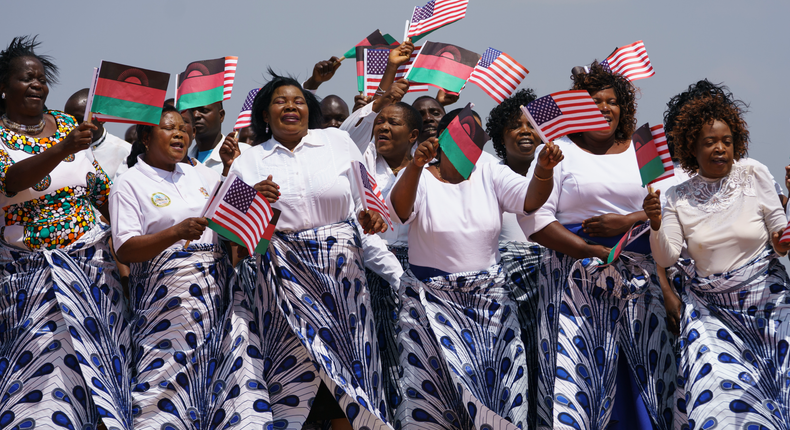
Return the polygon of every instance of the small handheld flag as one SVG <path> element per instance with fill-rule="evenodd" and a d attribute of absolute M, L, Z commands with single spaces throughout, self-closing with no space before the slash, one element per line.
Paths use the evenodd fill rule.
<path fill-rule="evenodd" d="M 388 62 L 389 53 L 389 49 L 364 49 L 363 59 L 364 67 L 364 82 L 363 95 L 368 96 L 373 96 L 380 85 L 383 76 Z"/>
<path fill-rule="evenodd" d="M 424 36 L 444 26 L 464 18 L 468 4 L 468 0 L 431 0 L 424 6 L 419 6 L 415 7 L 407 33 L 407 37 L 415 41 Z"/>
<path fill-rule="evenodd" d="M 658 154 L 661 159 L 663 164 L 664 172 L 662 175 L 655 179 L 654 183 L 665 179 L 674 176 L 674 166 L 668 146 L 663 124 L 659 124 L 650 128 L 650 130 L 657 148 Z"/>
<path fill-rule="evenodd" d="M 355 179 L 357 187 L 360 191 L 363 208 L 366 210 L 371 210 L 379 213 L 392 230 L 394 229 L 389 212 L 382 195 L 375 180 L 362 163 L 352 159 L 352 173 Z"/>
<path fill-rule="evenodd" d="M 265 253 L 274 231 L 276 223 L 279 217 L 280 211 L 272 208 L 266 198 L 231 172 L 216 194 L 207 204 L 204 215 L 209 221 L 209 227 L 227 239 L 248 248 L 251 255 L 256 252 L 261 254 Z"/>
<path fill-rule="evenodd" d="M 537 99 L 527 105 L 521 107 L 522 111 L 539 134 L 543 142 L 548 142 L 568 134 L 589 131 L 601 131 L 609 129 L 609 124 L 587 91 L 581 90 L 573 90 L 554 93 Z"/>
<path fill-rule="evenodd" d="M 176 107 L 179 111 L 208 105 L 230 99 L 234 82 L 238 57 L 229 56 L 216 59 L 192 62 L 187 66 L 186 70 L 178 75 L 178 81 Z"/>
<path fill-rule="evenodd" d="M 784 244 L 789 243 L 790 243 L 790 224 L 789 222 L 787 226 L 785 229 L 782 234 L 780 239 L 779 242 Z"/>
<path fill-rule="evenodd" d="M 91 106 L 92 117 L 104 122 L 118 122 L 122 123 L 155 125 L 159 124 L 169 79 L 169 74 L 106 61 L 102 61 L 95 84 Z"/>
<path fill-rule="evenodd" d="M 473 104 L 469 103 L 450 123 L 439 137 L 439 143 L 444 155 L 448 158 L 459 173 L 467 180 L 470 176 L 478 160 L 489 137 L 481 126 L 477 122 L 472 111 Z"/>
<path fill-rule="evenodd" d="M 377 29 L 360 42 L 346 52 L 343 56 L 343 58 L 356 58 L 356 54 L 357 52 L 356 47 L 367 47 L 380 45 L 385 46 L 390 46 L 394 47 L 398 45 L 397 41 L 389 34 L 383 34 Z"/>
<path fill-rule="evenodd" d="M 238 130 L 246 127 L 251 125 L 251 111 L 254 100 L 260 88 L 255 88 L 249 92 L 247 97 L 241 109 L 241 111 L 233 128 L 234 130 Z"/>
<path fill-rule="evenodd" d="M 633 143 L 643 185 L 644 186 L 654 183 L 657 179 L 665 173 L 663 161 L 659 155 L 658 150 L 648 123 L 647 122 L 635 131 L 631 138 Z"/>
<path fill-rule="evenodd" d="M 485 52 L 474 69 L 468 81 L 476 84 L 485 92 L 499 103 L 510 97 L 524 79 L 529 72 L 526 68 L 505 53 L 489 47 Z"/>
<path fill-rule="evenodd" d="M 655 74 L 645 48 L 643 41 L 639 40 L 637 42 L 618 48 L 608 57 L 600 63 L 601 66 L 614 73 L 620 74 L 630 81 L 651 77 Z"/>
<path fill-rule="evenodd" d="M 606 265 L 612 264 L 616 260 L 617 260 L 624 249 L 638 238 L 646 233 L 650 230 L 650 221 L 643 222 L 640 221 L 636 223 L 625 233 L 616 246 L 612 248 L 607 259 Z"/>
<path fill-rule="evenodd" d="M 481 57 L 479 54 L 451 44 L 431 42 L 426 42 L 420 51 L 406 77 L 410 81 L 427 84 L 442 89 L 449 94 L 457 95 L 463 88 Z"/>

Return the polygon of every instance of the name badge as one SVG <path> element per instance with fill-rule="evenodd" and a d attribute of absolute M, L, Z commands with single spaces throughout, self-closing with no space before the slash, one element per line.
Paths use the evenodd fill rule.
<path fill-rule="evenodd" d="M 171 202 L 170 198 L 166 195 L 165 194 L 160 192 L 157 192 L 152 194 L 151 199 L 153 204 L 157 207 L 164 207 L 168 206 Z"/>

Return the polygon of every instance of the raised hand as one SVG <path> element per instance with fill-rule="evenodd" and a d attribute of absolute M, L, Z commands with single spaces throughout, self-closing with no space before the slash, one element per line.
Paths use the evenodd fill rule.
<path fill-rule="evenodd" d="M 386 231 L 388 227 L 387 223 L 383 219 L 383 217 L 377 212 L 369 210 L 365 211 L 361 211 L 358 215 L 358 220 L 361 227 L 362 227 L 365 234 L 373 234 Z"/>
<path fill-rule="evenodd" d="M 341 63 L 337 57 L 333 56 L 328 60 L 317 62 L 314 66 L 312 76 L 305 82 L 304 89 L 315 90 L 323 83 L 332 79 L 337 69 L 340 67 Z"/>
<path fill-rule="evenodd" d="M 652 229 L 658 231 L 661 225 L 661 213 L 660 190 L 654 191 L 649 187 L 649 192 L 643 202 L 643 208 L 649 220 L 650 220 Z"/>
<path fill-rule="evenodd" d="M 415 152 L 413 157 L 412 162 L 416 167 L 421 168 L 435 158 L 439 147 L 438 138 L 434 137 L 421 142 Z"/>
<path fill-rule="evenodd" d="M 226 136 L 220 149 L 219 154 L 223 164 L 223 175 L 227 176 L 231 165 L 236 158 L 240 155 L 240 151 L 237 138 L 238 138 L 238 131 L 234 131 Z"/>
<path fill-rule="evenodd" d="M 410 58 L 414 50 L 414 44 L 409 40 L 402 42 L 398 47 L 391 50 L 388 59 L 388 63 L 395 66 L 399 66 L 406 63 Z"/>
<path fill-rule="evenodd" d="M 459 94 L 452 95 L 445 92 L 444 90 L 440 89 L 437 94 L 436 99 L 442 106 L 447 106 L 453 104 L 457 102 L 460 96 Z"/>
<path fill-rule="evenodd" d="M 93 140 L 92 131 L 97 129 L 96 125 L 89 122 L 83 122 L 75 128 L 58 144 L 66 153 L 66 155 L 71 155 L 86 149 L 89 148 Z"/>

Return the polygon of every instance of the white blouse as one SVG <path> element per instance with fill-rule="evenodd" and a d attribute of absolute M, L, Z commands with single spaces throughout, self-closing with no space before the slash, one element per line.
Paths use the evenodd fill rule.
<path fill-rule="evenodd" d="M 294 232 L 325 226 L 351 219 L 355 220 L 362 208 L 359 193 L 352 178 L 351 160 L 365 162 L 358 148 L 345 131 L 330 128 L 326 129 L 311 129 L 292 152 L 273 138 L 242 153 L 233 163 L 230 170 L 247 183 L 253 185 L 264 180 L 271 174 L 272 181 L 279 185 L 280 197 L 272 206 L 282 211 L 276 227 L 277 231 Z M 397 260 L 376 235 L 362 235 L 365 264 L 393 285 L 398 285 L 402 269 Z"/>
<path fill-rule="evenodd" d="M 110 192 L 110 211 L 113 245 L 116 251 L 128 240 L 133 237 L 157 233 L 175 225 L 188 218 L 199 216 L 205 205 L 216 183 L 211 182 L 195 168 L 185 163 L 177 163 L 174 171 L 170 172 L 147 165 L 141 154 L 133 167 L 118 177 Z M 200 239 L 191 243 L 218 243 L 217 233 L 207 227 Z M 186 241 L 182 240 L 172 244 L 170 248 L 184 247 Z"/>
<path fill-rule="evenodd" d="M 409 260 L 411 264 L 432 268 L 451 273 L 483 270 L 499 261 L 498 240 L 502 224 L 502 212 L 523 213 L 524 203 L 530 182 L 506 166 L 493 163 L 485 163 L 476 165 L 469 179 L 457 184 L 448 184 L 437 179 L 425 168 L 421 174 L 412 214 L 404 223 L 409 225 Z M 395 223 L 401 222 L 394 211 L 390 195 L 387 202 Z"/>
<path fill-rule="evenodd" d="M 704 277 L 714 274 L 727 272 L 742 266 L 757 257 L 770 243 L 770 235 L 785 228 L 787 222 L 769 172 L 765 166 L 751 159 L 747 164 L 736 160 L 729 175 L 719 179 L 710 179 L 697 175 L 685 182 L 669 189 L 667 193 L 667 202 L 662 211 L 662 222 L 659 231 L 651 230 L 650 241 L 654 258 L 660 266 L 669 267 L 677 261 L 685 240 L 688 247 L 688 253 L 695 262 L 698 275 Z"/>
<path fill-rule="evenodd" d="M 634 148 L 630 141 L 627 151 L 617 154 L 594 155 L 583 150 L 567 138 L 562 138 L 555 141 L 564 154 L 564 159 L 553 169 L 554 186 L 551 194 L 546 203 L 532 215 L 521 221 L 522 228 L 528 236 L 540 231 L 556 220 L 563 225 L 576 224 L 595 216 L 610 213 L 624 215 L 643 210 L 642 205 L 648 189 L 642 185 Z M 527 176 L 531 177 L 537 163 L 533 163 Z M 542 150 L 542 145 L 536 149 L 536 154 Z"/>

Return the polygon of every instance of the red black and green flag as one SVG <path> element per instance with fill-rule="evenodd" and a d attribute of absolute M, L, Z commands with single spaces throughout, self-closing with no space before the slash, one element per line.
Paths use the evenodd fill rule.
<path fill-rule="evenodd" d="M 481 57 L 479 54 L 454 45 L 434 42 L 425 42 L 406 78 L 412 82 L 428 84 L 442 89 L 450 94 L 458 94 L 468 80 Z"/>
<path fill-rule="evenodd" d="M 104 122 L 120 122 L 125 123 L 158 125 L 165 98 L 170 75 L 166 73 L 139 68 L 106 61 L 102 61 L 96 81 L 90 110 L 95 118 Z"/>
<path fill-rule="evenodd" d="M 378 29 L 344 54 L 344 58 L 356 58 L 356 66 L 358 90 L 360 92 L 364 91 L 364 49 L 391 49 L 400 45 L 393 37 L 388 34 L 382 35 Z"/>
<path fill-rule="evenodd" d="M 183 110 L 204 106 L 225 100 L 230 99 L 235 76 L 238 57 L 230 56 L 209 60 L 191 62 L 183 73 L 178 74 L 176 109 Z"/>
<path fill-rule="evenodd" d="M 643 186 L 650 184 L 665 173 L 664 163 L 659 154 L 658 149 L 648 122 L 637 129 L 632 136 L 632 140 L 635 150 Z"/>
<path fill-rule="evenodd" d="M 468 179 L 481 155 L 483 148 L 489 137 L 481 125 L 477 123 L 472 110 L 473 105 L 469 103 L 450 123 L 440 136 L 439 143 L 443 153 L 451 162 L 456 169 L 464 178 Z"/>
<path fill-rule="evenodd" d="M 649 220 L 645 222 L 638 221 L 625 233 L 614 247 L 610 251 L 605 265 L 609 265 L 619 258 L 623 250 L 633 243 L 641 236 L 648 232 L 650 229 L 650 222 Z"/>

